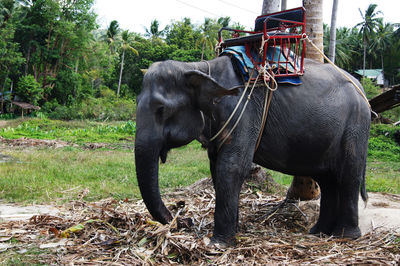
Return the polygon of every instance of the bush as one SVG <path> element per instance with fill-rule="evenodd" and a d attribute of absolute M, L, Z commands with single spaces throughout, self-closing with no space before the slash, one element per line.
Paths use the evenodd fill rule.
<path fill-rule="evenodd" d="M 107 95 L 107 97 L 96 98 L 90 97 L 79 103 L 75 103 L 69 106 L 60 105 L 55 101 L 46 103 L 41 110 L 46 113 L 49 118 L 54 119 L 68 120 L 79 119 L 90 119 L 99 121 L 112 120 L 132 120 L 135 118 L 136 108 L 135 100 L 124 98 L 116 98 L 114 92 L 108 89 L 100 91 L 102 95 Z"/>
<path fill-rule="evenodd" d="M 376 85 L 371 79 L 367 78 L 362 78 L 361 81 L 361 83 L 363 87 L 365 92 L 368 99 L 372 99 L 373 98 L 381 93 L 380 90 L 379 86 L 376 86 Z"/>
<path fill-rule="evenodd" d="M 20 78 L 17 84 L 16 91 L 16 95 L 23 101 L 30 103 L 34 105 L 37 105 L 38 101 L 42 99 L 44 91 L 40 84 L 38 83 L 32 75 L 28 75 Z"/>
<path fill-rule="evenodd" d="M 377 159 L 384 161 L 400 161 L 400 147 L 396 140 L 399 128 L 391 125 L 377 124 L 379 125 L 372 125 L 371 127 L 368 153 L 369 157 Z"/>

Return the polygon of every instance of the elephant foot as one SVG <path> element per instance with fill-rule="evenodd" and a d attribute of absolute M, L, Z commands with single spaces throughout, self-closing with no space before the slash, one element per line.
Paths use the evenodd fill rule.
<path fill-rule="evenodd" d="M 209 245 L 207 246 L 221 249 L 225 249 L 227 248 L 236 246 L 236 239 L 235 237 L 225 238 L 221 237 L 213 236 Z"/>
<path fill-rule="evenodd" d="M 358 226 L 350 227 L 345 227 L 341 226 L 343 227 L 338 227 L 333 230 L 332 235 L 339 238 L 343 238 L 356 239 L 360 237 L 361 236 L 361 232 L 359 227 Z"/>
<path fill-rule="evenodd" d="M 320 223 L 317 222 L 310 230 L 309 233 L 313 235 L 322 235 L 320 234 L 327 235 L 331 235 L 332 230 L 331 230 L 325 226 L 321 226 Z"/>

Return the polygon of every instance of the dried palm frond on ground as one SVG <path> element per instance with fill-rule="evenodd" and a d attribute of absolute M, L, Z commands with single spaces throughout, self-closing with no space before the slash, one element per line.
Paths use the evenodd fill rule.
<path fill-rule="evenodd" d="M 241 228 L 237 236 L 237 246 L 228 248 L 220 248 L 209 244 L 213 226 L 213 216 L 215 200 L 211 181 L 207 179 L 198 182 L 187 188 L 168 193 L 163 198 L 175 217 L 172 223 L 165 225 L 152 221 L 142 201 L 135 202 L 126 200 L 119 202 L 109 199 L 94 203 L 75 201 L 65 205 L 60 216 L 34 216 L 28 221 L 0 223 L 0 262 L 12 262 L 12 258 L 18 254 L 31 263 L 66 264 L 76 265 L 101 264 L 131 265 L 136 264 L 243 264 L 247 265 L 271 263 L 288 264 L 308 263 L 313 264 L 327 263 L 342 264 L 370 263 L 379 264 L 400 264 L 400 233 L 393 231 L 373 231 L 356 240 L 312 236 L 307 234 L 308 229 L 314 223 L 318 213 L 318 205 L 312 202 L 284 202 L 282 197 L 265 193 L 255 186 L 244 186 L 241 194 L 240 207 Z M 31 249 L 36 249 L 35 253 L 29 254 Z"/>

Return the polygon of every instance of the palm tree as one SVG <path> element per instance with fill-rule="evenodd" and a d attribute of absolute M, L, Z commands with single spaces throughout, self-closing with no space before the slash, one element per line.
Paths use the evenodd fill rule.
<path fill-rule="evenodd" d="M 377 29 L 372 42 L 371 47 L 373 50 L 378 52 L 380 57 L 381 63 L 382 71 L 384 71 L 384 54 L 387 49 L 391 46 L 392 42 L 393 32 L 394 32 L 393 25 L 389 23 L 384 23 L 383 20 L 379 20 Z"/>
<path fill-rule="evenodd" d="M 261 14 L 263 15 L 280 11 L 281 10 L 280 6 L 281 4 L 281 0 L 264 0 L 263 3 L 262 8 L 262 10 Z"/>
<path fill-rule="evenodd" d="M 146 28 L 145 26 L 145 32 L 146 30 L 145 36 L 152 39 L 152 41 L 159 40 L 164 34 L 166 30 L 166 28 L 162 30 L 159 30 L 159 21 L 155 19 L 151 23 L 150 28 Z"/>
<path fill-rule="evenodd" d="M 310 40 L 321 50 L 323 50 L 323 12 L 322 14 L 323 6 L 323 0 L 303 0 L 303 7 L 307 10 L 306 15 L 306 32 Z M 323 56 L 315 49 L 310 45 L 306 45 L 306 57 L 316 60 L 323 63 Z"/>
<path fill-rule="evenodd" d="M 351 29 L 344 27 L 336 29 L 335 48 L 335 64 L 344 69 L 351 70 L 350 64 L 352 56 L 355 52 L 354 46 L 352 42 L 351 35 Z M 329 46 L 331 38 L 330 39 L 331 30 L 326 23 L 324 26 L 324 53 L 327 54 L 330 52 L 327 50 L 331 48 Z"/>
<path fill-rule="evenodd" d="M 119 80 L 117 92 L 117 97 L 119 97 L 121 84 L 123 71 L 125 56 L 126 50 L 131 51 L 135 54 L 138 55 L 138 51 L 131 46 L 130 43 L 132 38 L 132 34 L 128 31 L 130 30 L 126 30 L 122 32 L 121 37 L 121 42 L 122 56 L 120 70 Z"/>
<path fill-rule="evenodd" d="M 201 28 L 202 32 L 201 34 L 201 38 L 196 41 L 196 46 L 202 45 L 202 49 L 201 60 L 203 60 L 205 51 L 206 48 L 212 50 L 214 46 L 214 45 L 217 41 L 217 36 L 216 32 L 213 31 L 213 24 L 211 19 L 206 17 L 204 23 Z"/>
<path fill-rule="evenodd" d="M 231 19 L 228 15 L 227 17 L 222 17 L 218 18 L 217 23 L 221 25 L 223 27 L 228 27 L 231 21 Z"/>
<path fill-rule="evenodd" d="M 281 0 L 281 10 L 283 11 L 287 9 L 287 0 Z"/>
<path fill-rule="evenodd" d="M 336 38 L 336 28 L 337 12 L 338 4 L 339 0 L 333 0 L 333 4 L 331 18 L 330 36 L 329 49 L 329 59 L 333 62 L 335 62 L 335 58 Z"/>
<path fill-rule="evenodd" d="M 1 0 L 0 3 L 0 29 L 5 28 L 7 24 L 11 19 L 18 20 L 22 20 L 23 18 L 26 14 L 25 10 L 27 5 L 26 1 L 22 0 Z"/>
<path fill-rule="evenodd" d="M 360 8 L 359 11 L 363 21 L 357 24 L 356 27 L 360 27 L 359 32 L 362 36 L 363 40 L 363 76 L 365 76 L 366 53 L 368 43 L 369 43 L 372 36 L 379 23 L 380 18 L 376 17 L 383 12 L 379 11 L 375 11 L 375 10 L 377 6 L 376 4 L 370 4 L 364 14 L 362 12 Z"/>
<path fill-rule="evenodd" d="M 114 46 L 117 39 L 118 34 L 120 30 L 118 21 L 114 20 L 113 19 L 107 29 L 105 37 L 107 42 L 109 46 L 110 51 L 109 58 L 109 68 L 111 64 L 111 57 L 113 53 L 114 55 Z"/>

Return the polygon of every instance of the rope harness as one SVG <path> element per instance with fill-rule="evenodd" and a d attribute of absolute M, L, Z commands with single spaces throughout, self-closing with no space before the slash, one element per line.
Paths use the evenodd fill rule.
<path fill-rule="evenodd" d="M 267 69 L 266 65 L 259 67 L 257 76 L 253 82 L 252 78 L 256 67 L 253 68 L 240 98 L 228 119 L 221 128 L 209 141 L 211 142 L 221 135 L 232 120 L 243 100 L 251 84 L 252 86 L 242 109 L 236 121 L 230 130 L 222 139 L 218 146 L 218 151 L 230 136 L 239 123 L 246 109 L 254 90 L 257 85 L 258 80 L 262 75 L 263 84 L 266 89 L 263 108 L 263 112 L 260 129 L 254 153 L 256 152 L 261 141 L 263 131 L 265 127 L 273 94 L 278 88 L 277 82 L 272 72 Z M 377 114 L 372 110 L 368 100 L 359 86 L 341 69 L 334 64 L 309 38 L 305 33 L 303 35 L 301 40 L 307 40 L 325 59 L 330 64 L 349 81 L 350 81 L 369 106 L 371 112 L 377 116 Z M 261 42 L 261 46 L 259 50 L 260 56 L 263 51 L 264 47 L 268 40 L 264 40 L 264 35 Z M 210 65 L 207 61 L 203 61 L 207 63 L 209 72 L 209 76 L 211 76 L 211 69 Z M 219 51 L 221 48 L 220 44 L 217 44 L 216 51 Z M 270 86 L 268 81 L 272 81 Z"/>

